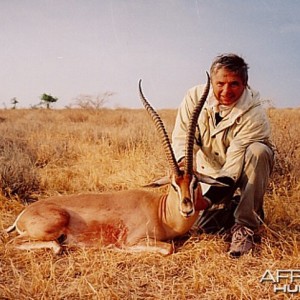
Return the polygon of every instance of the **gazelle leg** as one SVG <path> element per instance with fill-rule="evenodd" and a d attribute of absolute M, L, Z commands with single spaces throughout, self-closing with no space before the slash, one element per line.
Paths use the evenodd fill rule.
<path fill-rule="evenodd" d="M 53 250 L 54 254 L 60 254 L 62 251 L 62 246 L 56 241 L 28 241 L 28 236 L 27 238 L 26 233 L 24 233 L 20 235 L 15 237 L 15 238 L 8 242 L 8 244 L 13 244 L 13 247 L 17 249 L 24 250 L 29 250 L 38 249 L 49 248 Z"/>
<path fill-rule="evenodd" d="M 38 249 L 49 248 L 53 250 L 54 254 L 58 255 L 59 254 L 62 252 L 62 247 L 58 242 L 54 241 L 33 241 L 31 242 L 26 242 L 22 244 L 16 246 L 15 248 L 22 250 L 29 250 Z"/>
<path fill-rule="evenodd" d="M 169 255 L 173 253 L 174 249 L 173 244 L 160 241 L 152 240 L 145 240 L 139 242 L 134 245 L 130 246 L 124 248 L 125 251 L 132 252 L 143 252 L 158 253 L 162 255 Z"/>

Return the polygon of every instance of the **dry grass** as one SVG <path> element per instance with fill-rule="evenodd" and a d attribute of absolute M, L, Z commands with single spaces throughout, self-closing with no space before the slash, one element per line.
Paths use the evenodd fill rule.
<path fill-rule="evenodd" d="M 265 203 L 266 213 L 266 224 L 263 234 L 263 242 L 254 252 L 237 260 L 230 259 L 226 253 L 228 245 L 221 236 L 204 235 L 176 241 L 177 253 L 167 257 L 154 254 L 133 254 L 113 251 L 106 249 L 71 249 L 56 258 L 50 251 L 42 250 L 23 252 L 6 247 L 8 241 L 5 237 L 0 244 L 0 299 L 289 299 L 290 295 L 282 293 L 274 294 L 272 284 L 258 282 L 266 269 L 298 269 L 300 264 L 299 235 L 300 224 L 299 211 L 300 130 L 298 125 L 300 110 L 273 110 L 269 111 L 273 129 L 273 138 L 277 146 L 277 160 Z M 86 191 L 118 190 L 138 187 L 164 174 L 166 170 L 166 161 L 153 126 L 143 110 L 65 110 L 60 111 L 44 110 L 0 110 L 0 128 L 1 132 L 0 149 L 0 170 L 2 195 L 0 199 L 0 230 L 10 225 L 24 206 L 23 202 L 60 193 L 74 193 Z M 159 111 L 171 132 L 176 112 L 172 110 Z M 3 181 L 5 173 L 7 180 Z"/>

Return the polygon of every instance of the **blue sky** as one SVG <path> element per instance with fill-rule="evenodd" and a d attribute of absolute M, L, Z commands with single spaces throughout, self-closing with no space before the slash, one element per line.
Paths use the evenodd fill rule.
<path fill-rule="evenodd" d="M 249 64 L 249 83 L 254 89 L 259 90 L 262 98 L 272 100 L 274 107 L 300 107 L 300 1 L 296 0 L 222 0 L 57 0 L 0 0 L 0 7 L 0 107 L 11 106 L 10 100 L 15 96 L 19 102 L 19 107 L 29 107 L 39 102 L 39 98 L 42 93 L 49 93 L 59 99 L 54 107 L 62 107 L 74 103 L 74 99 L 80 95 L 99 95 L 111 90 L 114 94 L 106 105 L 113 107 L 141 108 L 137 90 L 138 80 L 142 77 L 145 94 L 155 108 L 177 108 L 189 88 L 205 80 L 205 74 L 215 56 L 225 52 L 233 52 L 242 56 Z"/>

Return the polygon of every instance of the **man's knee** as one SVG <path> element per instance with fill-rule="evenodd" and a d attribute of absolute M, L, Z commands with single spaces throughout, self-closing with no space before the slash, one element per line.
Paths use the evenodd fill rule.
<path fill-rule="evenodd" d="M 270 147 L 264 144 L 259 142 L 256 142 L 249 145 L 246 151 L 246 155 L 247 157 L 251 157 L 253 156 L 257 158 L 264 158 L 273 159 L 273 152 L 270 148 Z"/>
<path fill-rule="evenodd" d="M 255 142 L 248 146 L 247 150 L 246 151 L 246 163 L 248 160 L 248 162 L 252 161 L 253 163 L 255 160 L 257 165 L 263 164 L 267 164 L 268 165 L 270 170 L 272 169 L 274 161 L 274 157 L 273 150 L 268 146 L 264 144 L 259 142 Z"/>

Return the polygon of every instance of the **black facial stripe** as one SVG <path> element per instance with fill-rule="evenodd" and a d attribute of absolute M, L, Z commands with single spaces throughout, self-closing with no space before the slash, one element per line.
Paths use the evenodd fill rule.
<path fill-rule="evenodd" d="M 177 186 L 176 186 L 172 183 L 171 185 L 173 189 L 177 192 L 178 191 Z"/>

